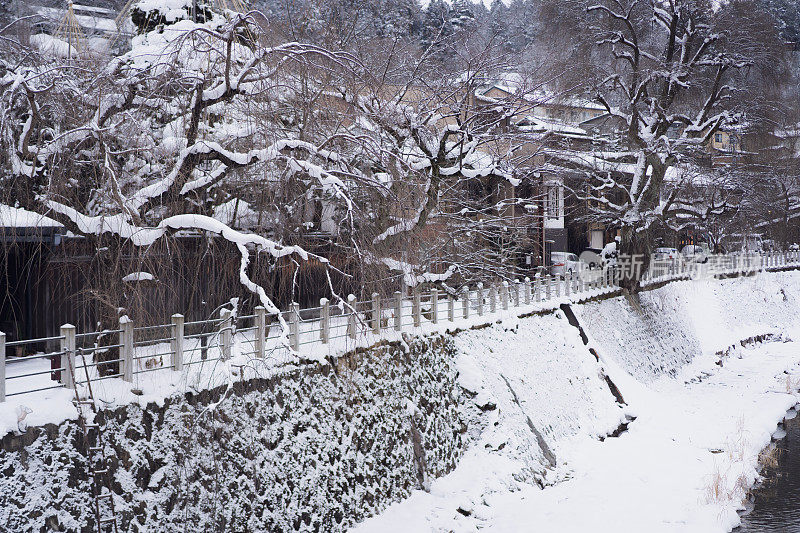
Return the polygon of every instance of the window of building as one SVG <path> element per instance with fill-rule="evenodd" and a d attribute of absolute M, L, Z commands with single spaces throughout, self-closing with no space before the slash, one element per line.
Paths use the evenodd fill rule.
<path fill-rule="evenodd" d="M 722 134 L 720 133 L 716 133 L 715 136 L 715 142 L 720 143 L 722 143 Z"/>

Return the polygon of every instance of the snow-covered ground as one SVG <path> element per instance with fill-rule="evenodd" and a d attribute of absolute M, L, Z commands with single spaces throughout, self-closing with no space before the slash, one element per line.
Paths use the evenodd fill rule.
<path fill-rule="evenodd" d="M 419 491 L 356 527 L 355 531 L 586 531 L 727 531 L 738 521 L 736 510 L 756 475 L 757 458 L 786 411 L 800 400 L 800 353 L 794 339 L 800 340 L 800 272 L 777 272 L 742 279 L 681 281 L 642 294 L 636 303 L 621 297 L 577 303 L 590 294 L 525 305 L 492 315 L 406 328 L 406 334 L 427 334 L 462 328 L 454 337 L 460 384 L 470 399 L 467 441 L 472 443 L 454 471 L 439 479 L 425 480 L 430 492 Z M 224 365 L 216 359 L 183 372 L 161 371 L 138 375 L 142 396 L 130 396 L 130 385 L 119 380 L 104 380 L 96 394 L 111 407 L 133 402 L 159 402 L 170 396 L 238 380 L 231 366 L 250 350 L 251 340 L 244 333 L 236 341 L 232 361 Z M 0 405 L 0 429 L 15 430 L 20 411 L 29 408 L 23 426 L 75 418 L 67 390 L 57 389 L 18 397 Z M 732 350 L 719 366 L 718 353 L 752 336 L 775 334 L 788 342 L 770 342 Z M 570 303 L 587 336 L 587 346 L 558 304 Z M 347 344 L 308 345 L 332 354 L 345 352 Z M 350 345 L 368 346 L 378 339 L 364 335 Z M 623 424 L 635 418 L 620 437 L 608 437 Z M 623 406 L 614 395 L 616 385 L 625 401 Z M 264 362 L 266 370 L 279 371 L 271 362 Z M 247 377 L 261 370 L 249 367 Z"/>
<path fill-rule="evenodd" d="M 789 339 L 800 339 L 796 313 L 800 291 L 800 276 L 796 273 L 779 273 L 738 280 L 679 282 L 643 295 L 637 310 L 622 298 L 590 303 L 575 309 L 589 335 L 589 347 L 579 346 L 569 332 L 535 341 L 525 331 L 538 328 L 539 323 L 522 321 L 519 332 L 524 350 L 505 334 L 492 346 L 485 331 L 482 343 L 470 351 L 461 337 L 463 385 L 480 390 L 477 400 L 495 399 L 499 412 L 453 472 L 431 484 L 430 492 L 419 491 L 353 529 L 358 532 L 425 531 L 527 531 L 702 532 L 729 531 L 738 524 L 737 510 L 757 475 L 758 457 L 786 412 L 800 401 L 800 347 Z M 519 452 L 532 447 L 523 442 L 527 424 L 508 412 L 516 407 L 502 397 L 505 392 L 495 377 L 500 371 L 511 381 L 520 401 L 518 406 L 541 431 L 557 462 L 553 469 L 537 454 Z M 621 407 L 608 400 L 591 371 L 593 358 L 585 358 L 581 367 L 570 366 L 591 346 L 599 353 L 601 370 L 613 379 L 628 405 Z M 767 333 L 783 334 L 783 341 L 736 348 L 718 365 L 716 352 L 751 336 Z M 612 422 L 625 416 L 636 418 L 620 436 L 599 440 Z M 562 364 L 561 373 L 538 374 L 543 351 Z M 655 347 L 669 353 L 630 353 Z M 494 350 L 501 350 L 500 365 L 495 364 Z M 680 335 L 665 330 L 669 327 L 681 329 Z M 682 362 L 692 351 L 691 363 Z"/>

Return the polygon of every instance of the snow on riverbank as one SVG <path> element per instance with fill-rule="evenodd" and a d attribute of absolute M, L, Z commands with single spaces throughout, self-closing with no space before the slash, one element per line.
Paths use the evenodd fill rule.
<path fill-rule="evenodd" d="M 535 477 L 520 476 L 526 466 L 540 470 L 544 462 L 540 456 L 518 454 L 519 443 L 507 437 L 507 446 L 489 445 L 500 431 L 522 436 L 527 424 L 506 413 L 514 407 L 500 398 L 497 417 L 452 473 L 432 483 L 430 493 L 420 491 L 357 527 L 353 531 L 529 531 L 702 532 L 729 531 L 739 523 L 736 511 L 756 477 L 757 458 L 787 410 L 800 400 L 800 347 L 797 342 L 772 342 L 734 350 L 720 368 L 716 352 L 757 334 L 782 333 L 785 339 L 800 339 L 797 320 L 800 274 L 779 273 L 738 280 L 679 282 L 645 294 L 633 306 L 622 297 L 575 307 L 589 337 L 589 345 L 554 350 L 560 339 L 523 339 L 522 348 L 508 337 L 502 346 L 504 364 L 491 364 L 497 358 L 492 351 L 466 350 L 459 363 L 469 382 L 483 384 L 479 397 L 498 397 L 505 393 L 497 374 L 511 378 L 528 416 L 543 427 L 555 419 L 555 427 L 545 436 L 558 464 L 541 477 L 548 486 L 542 491 Z M 600 392 L 575 400 L 574 390 L 591 391 L 594 381 L 574 382 L 575 368 L 569 370 L 569 353 L 588 353 L 589 346 L 597 351 L 603 371 L 613 379 L 628 404 L 623 408 L 610 405 Z M 615 413 L 637 416 L 620 437 L 598 440 Z M 565 368 L 541 375 L 537 371 L 542 341 L 545 352 L 558 362 L 567 361 Z M 520 337 L 542 317 L 520 321 Z M 588 377 L 592 360 L 583 363 Z"/>
<path fill-rule="evenodd" d="M 622 436 L 602 442 L 584 439 L 570 443 L 560 450 L 564 468 L 570 472 L 571 479 L 544 490 L 527 488 L 515 493 L 507 492 L 490 495 L 476 517 L 491 531 L 529 531 L 533 523 L 538 531 L 569 532 L 573 531 L 726 532 L 740 523 L 736 511 L 755 479 L 758 454 L 770 441 L 771 434 L 788 409 L 798 402 L 798 395 L 787 393 L 785 369 L 792 373 L 791 386 L 796 390 L 800 376 L 798 343 L 769 343 L 745 352 L 742 359 L 731 359 L 715 374 L 704 381 L 689 383 L 667 378 L 634 393 L 630 387 L 626 391 L 640 415 Z"/>

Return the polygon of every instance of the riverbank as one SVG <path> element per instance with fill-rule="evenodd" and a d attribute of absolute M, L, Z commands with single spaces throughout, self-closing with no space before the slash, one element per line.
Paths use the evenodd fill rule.
<path fill-rule="evenodd" d="M 604 369 L 625 399 L 624 414 L 632 420 L 620 436 L 601 440 L 587 423 L 574 434 L 549 443 L 559 463 L 547 476 L 544 490 L 534 484 L 509 482 L 508 470 L 485 467 L 493 463 L 492 454 L 476 447 L 468 451 L 455 471 L 433 484 L 429 493 L 419 492 L 359 526 L 354 531 L 504 531 L 569 531 L 727 532 L 740 523 L 737 512 L 757 476 L 758 457 L 788 409 L 800 400 L 800 346 L 789 339 L 800 339 L 796 323 L 798 276 L 790 273 L 719 282 L 681 282 L 658 290 L 633 303 L 620 298 L 580 306 L 577 313 Z M 527 413 L 546 408 L 546 401 L 524 403 Z M 739 343 L 762 335 L 767 342 Z"/>
<path fill-rule="evenodd" d="M 742 525 L 735 529 L 735 533 L 777 533 L 800 530 L 800 465 L 800 417 L 797 417 L 800 406 L 796 406 L 793 410 L 788 411 L 782 425 L 783 433 L 778 432 L 779 439 L 762 452 L 760 479 L 756 486 L 751 490 L 748 499 L 747 511 L 741 514 Z"/>
<path fill-rule="evenodd" d="M 241 378 L 232 384 L 107 407 L 99 415 L 118 522 L 125 531 L 183 531 L 187 529 L 277 531 L 343 531 L 355 525 L 363 531 L 516 530 L 584 531 L 605 524 L 617 531 L 722 531 L 733 523 L 745 489 L 755 476 L 755 460 L 800 383 L 800 354 L 789 338 L 794 335 L 800 299 L 800 272 L 782 272 L 737 279 L 674 282 L 631 298 L 601 293 L 581 302 L 559 299 L 556 308 L 515 307 L 463 328 L 399 336 L 396 341 L 354 350 L 340 357 L 267 377 Z M 92 526 L 92 504 L 86 451 L 77 423 L 71 420 L 9 432 L 0 445 L 0 522 L 20 531 L 60 528 L 75 532 Z"/>

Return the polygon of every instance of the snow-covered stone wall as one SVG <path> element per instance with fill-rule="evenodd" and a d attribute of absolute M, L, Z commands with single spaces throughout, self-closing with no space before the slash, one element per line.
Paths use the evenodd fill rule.
<path fill-rule="evenodd" d="M 586 331 L 601 348 L 605 356 L 612 359 L 637 380 L 647 383 L 663 375 L 674 375 L 698 355 L 723 350 L 732 343 L 754 336 L 781 332 L 786 325 L 794 322 L 800 301 L 800 274 L 797 270 L 762 274 L 757 276 L 719 280 L 697 280 L 673 282 L 655 290 L 640 293 L 637 298 L 620 297 L 590 302 L 575 307 L 575 312 Z"/>
<path fill-rule="evenodd" d="M 663 288 L 643 293 L 636 299 L 621 297 L 587 303 L 575 309 L 576 315 L 588 334 L 602 346 L 606 355 L 616 360 L 621 367 L 639 381 L 648 382 L 664 374 L 673 375 L 684 365 L 690 362 L 700 349 L 700 343 L 690 318 L 684 311 L 684 302 L 669 289 Z"/>
<path fill-rule="evenodd" d="M 466 446 L 466 427 L 454 363 L 454 342 L 450 336 L 437 336 L 404 344 L 396 343 L 342 358 L 337 365 L 300 370 L 274 379 L 256 380 L 167 400 L 163 405 L 132 406 L 100 414 L 109 453 L 121 531 L 340 531 L 452 469 Z M 88 480 L 79 427 L 73 422 L 30 429 L 21 436 L 6 435 L 0 453 L 0 530 L 19 532 L 47 530 L 84 531 L 93 524 Z"/>

